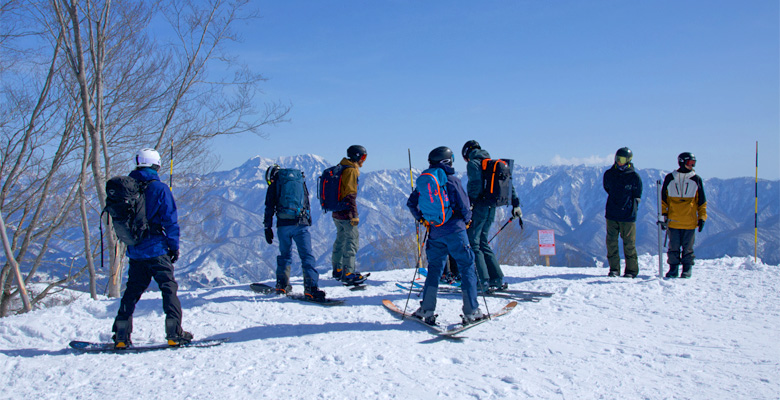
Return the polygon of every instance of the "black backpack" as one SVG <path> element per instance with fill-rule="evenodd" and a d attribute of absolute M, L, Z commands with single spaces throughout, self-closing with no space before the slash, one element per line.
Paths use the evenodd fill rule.
<path fill-rule="evenodd" d="M 343 170 L 347 168 L 352 168 L 352 166 L 339 164 L 332 167 L 325 169 L 322 174 L 318 179 L 318 184 L 317 197 L 322 207 L 323 211 L 328 212 L 336 212 L 346 210 L 348 207 L 346 203 L 338 199 L 340 192 L 340 180 Z"/>
<path fill-rule="evenodd" d="M 145 192 L 148 182 L 142 182 L 128 176 L 118 176 L 106 181 L 106 205 L 101 215 L 107 212 L 112 218 L 114 230 L 119 240 L 128 245 L 135 245 L 145 238 L 149 236 L 150 228 L 146 215 Z"/>
<path fill-rule="evenodd" d="M 495 206 L 502 206 L 511 204 L 512 188 L 512 180 L 511 176 L 513 164 L 513 160 L 509 159 L 483 159 L 481 164 L 482 176 L 482 186 L 481 203 L 486 205 Z"/>

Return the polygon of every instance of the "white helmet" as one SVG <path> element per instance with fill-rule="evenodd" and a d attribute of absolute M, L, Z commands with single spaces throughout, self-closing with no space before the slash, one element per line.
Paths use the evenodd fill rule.
<path fill-rule="evenodd" d="M 148 148 L 143 148 L 136 153 L 135 159 L 136 167 L 151 167 L 156 166 L 159 168 L 161 165 L 160 156 L 158 152 L 154 149 Z"/>

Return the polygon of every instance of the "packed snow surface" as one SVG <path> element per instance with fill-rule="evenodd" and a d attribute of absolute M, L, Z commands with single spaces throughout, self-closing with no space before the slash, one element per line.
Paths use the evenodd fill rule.
<path fill-rule="evenodd" d="M 503 398 L 576 399 L 775 399 L 780 397 L 780 346 L 776 337 L 780 326 L 780 281 L 777 267 L 754 262 L 747 258 L 698 260 L 691 279 L 657 279 L 657 257 L 641 256 L 639 278 L 606 278 L 606 268 L 503 267 L 512 289 L 554 292 L 554 296 L 535 302 L 521 302 L 512 313 L 469 330 L 461 341 L 439 339 L 418 324 L 396 318 L 380 305 L 385 297 L 404 308 L 408 294 L 394 285 L 412 280 L 413 269 L 372 273 L 367 291 L 350 291 L 323 275 L 320 286 L 333 298 L 345 298 L 348 305 L 328 308 L 250 291 L 247 284 L 179 292 L 184 308 L 184 327 L 200 338 L 230 338 L 230 342 L 217 347 L 166 350 L 139 354 L 79 354 L 67 348 L 69 340 L 110 341 L 110 327 L 119 304 L 119 299 L 92 300 L 81 294 L 71 303 L 0 319 L 0 398 L 95 399 L 117 398 L 204 399 L 285 398 L 294 399 L 480 399 Z M 159 291 L 146 292 L 135 311 L 134 343 L 159 343 L 165 338 Z M 440 294 L 437 311 L 441 322 L 452 323 L 459 321 L 460 297 Z M 487 297 L 487 309 L 497 310 L 508 300 Z M 300 278 L 294 282 L 296 291 L 301 291 Z M 407 307 L 416 308 L 415 294 Z"/>

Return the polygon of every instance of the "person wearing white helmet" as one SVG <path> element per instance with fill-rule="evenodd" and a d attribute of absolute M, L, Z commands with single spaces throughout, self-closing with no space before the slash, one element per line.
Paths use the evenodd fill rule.
<path fill-rule="evenodd" d="M 136 304 L 153 279 L 157 282 L 162 294 L 163 309 L 166 315 L 165 323 L 166 337 L 170 345 L 186 344 L 193 339 L 193 335 L 181 328 L 182 312 L 181 305 L 177 295 L 178 285 L 174 277 L 174 264 L 179 256 L 179 226 L 177 220 L 177 208 L 169 187 L 160 181 L 158 174 L 161 165 L 159 152 L 151 148 L 143 148 L 136 153 L 134 159 L 136 168 L 128 175 L 138 181 L 144 189 L 146 212 L 149 228 L 149 233 L 137 243 L 126 248 L 129 259 L 128 280 L 112 330 L 115 344 L 118 348 L 131 346 L 132 318 Z"/>

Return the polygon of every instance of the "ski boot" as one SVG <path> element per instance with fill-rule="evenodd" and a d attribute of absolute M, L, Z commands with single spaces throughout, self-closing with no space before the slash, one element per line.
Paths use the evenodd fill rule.
<path fill-rule="evenodd" d="M 305 296 L 311 300 L 321 302 L 325 300 L 326 293 L 315 286 L 311 286 L 313 287 L 306 287 L 304 291 Z"/>
<path fill-rule="evenodd" d="M 130 347 L 132 345 L 131 338 L 131 325 L 130 321 L 115 321 L 114 326 L 114 330 L 115 332 L 112 338 L 115 348 L 119 349 L 126 348 Z"/>
<path fill-rule="evenodd" d="M 412 313 L 412 316 L 421 320 L 428 325 L 432 325 L 433 326 L 437 325 L 436 322 L 437 314 L 434 314 L 434 310 L 423 310 L 421 306 L 416 311 Z"/>
<path fill-rule="evenodd" d="M 679 269 L 679 265 L 675 264 L 676 265 L 670 265 L 669 271 L 665 274 L 666 279 L 667 278 L 676 278 L 678 277 Z"/>
<path fill-rule="evenodd" d="M 332 270 L 332 278 L 338 280 L 336 281 L 340 281 L 343 277 L 343 273 L 341 268 L 336 268 L 335 266 Z"/>
<path fill-rule="evenodd" d="M 508 284 L 506 283 L 502 283 L 494 285 L 492 284 L 491 284 L 488 289 L 492 292 L 503 291 L 508 289 Z"/>
<path fill-rule="evenodd" d="M 481 320 L 487 318 L 487 316 L 481 312 L 482 311 L 478 308 L 477 308 L 469 314 L 465 314 L 461 316 L 462 318 L 462 324 L 465 326 Z"/>
<path fill-rule="evenodd" d="M 683 264 L 682 272 L 681 273 L 680 278 L 691 278 L 691 275 L 692 265 L 689 265 Z"/>
<path fill-rule="evenodd" d="M 166 339 L 169 346 L 178 346 L 190 343 L 194 339 L 193 334 L 185 331 L 179 326 L 178 321 L 171 319 L 166 319 Z"/>

